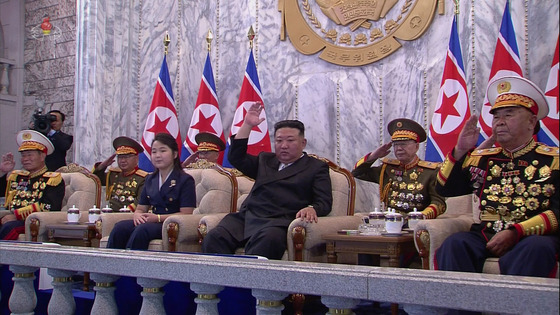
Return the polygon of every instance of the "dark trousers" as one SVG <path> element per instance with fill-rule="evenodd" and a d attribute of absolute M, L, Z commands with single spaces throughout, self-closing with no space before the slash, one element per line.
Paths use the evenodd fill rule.
<path fill-rule="evenodd" d="M 16 221 L 11 221 L 1 225 L 0 228 L 0 240 L 17 240 L 19 235 L 24 233 L 25 220 L 14 220 Z"/>
<path fill-rule="evenodd" d="M 544 277 L 554 277 L 557 267 L 557 256 L 560 244 L 558 236 L 554 235 L 547 235 L 543 236 L 533 235 L 523 238 L 504 255 L 499 258 L 500 273 L 506 275 L 514 275 Z M 476 231 L 456 233 L 447 238 L 436 252 L 435 256 L 437 265 L 437 269 L 451 271 L 478 272 L 482 272 L 484 262 L 490 255 L 486 248 L 486 241 L 480 232 Z"/>
<path fill-rule="evenodd" d="M 126 220 L 116 223 L 109 237 L 107 248 L 109 248 L 147 250 L 151 240 L 162 238 L 162 229 L 163 223 L 146 223 L 135 226 L 133 220 Z"/>
<path fill-rule="evenodd" d="M 243 231 L 245 223 L 243 216 L 236 216 L 238 220 L 228 220 L 228 226 L 221 223 L 207 234 L 204 239 L 202 245 L 202 251 L 205 253 L 230 254 L 234 254 L 236 249 L 245 246 L 245 254 L 250 255 L 256 255 L 278 260 L 282 258 L 287 246 L 287 227 L 276 226 L 264 227 L 248 238 L 242 239 L 237 238 L 231 231 Z"/>

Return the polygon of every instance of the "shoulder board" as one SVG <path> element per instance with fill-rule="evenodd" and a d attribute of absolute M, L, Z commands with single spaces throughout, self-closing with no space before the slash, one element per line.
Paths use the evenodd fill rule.
<path fill-rule="evenodd" d="M 15 170 L 10 173 L 11 174 L 7 177 L 7 181 L 14 181 L 16 180 L 18 176 L 28 176 L 29 174 L 29 172 L 24 170 Z"/>
<path fill-rule="evenodd" d="M 53 178 L 59 176 L 61 176 L 61 173 L 57 172 L 45 172 L 43 175 L 43 177 L 49 178 Z"/>
<path fill-rule="evenodd" d="M 16 176 L 20 175 L 24 176 L 28 176 L 30 173 L 29 171 L 23 170 L 13 170 L 11 174 Z"/>
<path fill-rule="evenodd" d="M 551 156 L 558 156 L 559 154 L 559 147 L 554 147 L 543 144 L 541 144 L 536 148 L 536 152 L 540 154 Z"/>
<path fill-rule="evenodd" d="M 140 176 L 142 177 L 146 177 L 149 173 L 143 170 L 139 169 L 135 172 L 135 174 Z"/>
<path fill-rule="evenodd" d="M 440 163 L 426 161 L 420 160 L 418 163 L 418 165 L 424 168 L 433 169 L 435 169 L 439 167 L 440 165 Z"/>
<path fill-rule="evenodd" d="M 400 161 L 396 159 L 386 158 L 385 157 L 382 161 L 383 163 L 393 165 L 400 165 Z"/>
<path fill-rule="evenodd" d="M 110 172 L 117 172 L 119 173 L 123 171 L 120 168 L 116 167 L 109 167 L 108 170 Z"/>
<path fill-rule="evenodd" d="M 474 150 L 471 154 L 471 156 L 481 156 L 494 155 L 499 153 L 503 150 L 502 149 L 501 147 L 493 147 L 493 148 Z"/>

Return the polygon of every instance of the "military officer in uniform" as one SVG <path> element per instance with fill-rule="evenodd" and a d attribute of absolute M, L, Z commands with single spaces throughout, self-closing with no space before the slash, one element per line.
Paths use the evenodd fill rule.
<path fill-rule="evenodd" d="M 474 193 L 480 198 L 480 223 L 473 224 L 469 232 L 459 232 L 447 238 L 436 252 L 436 267 L 441 270 L 473 272 L 482 272 L 484 262 L 488 256 L 498 257 L 501 274 L 546 277 L 555 277 L 559 245 L 558 228 L 560 175 L 559 170 L 559 149 L 535 142 L 533 135 L 538 129 L 539 120 L 547 116 L 549 106 L 543 93 L 532 81 L 516 76 L 504 76 L 489 83 L 487 94 L 492 106 L 490 112 L 493 116 L 492 131 L 500 147 L 480 149 L 474 149 L 479 135 L 476 115 L 470 118 L 463 129 L 453 150 L 447 156 L 438 175 L 437 191 L 446 197 Z"/>
<path fill-rule="evenodd" d="M 106 185 L 106 198 L 109 202 L 109 205 L 115 212 L 122 208 L 127 208 L 134 213 L 136 207 L 138 198 L 142 189 L 146 177 L 148 173 L 138 168 L 139 155 L 143 150 L 142 146 L 137 142 L 129 137 L 121 136 L 114 139 L 113 146 L 116 152 L 103 162 L 95 164 L 93 173 L 100 178 L 102 185 Z M 117 158 L 118 168 L 108 166 L 114 162 L 115 155 Z"/>
<path fill-rule="evenodd" d="M 383 145 L 372 152 L 366 155 L 357 162 L 352 173 L 358 179 L 379 183 L 380 199 L 387 206 L 395 209 L 403 214 L 410 212 L 415 208 L 423 213 L 425 218 L 432 219 L 443 213 L 446 209 L 444 199 L 434 190 L 438 164 L 421 160 L 417 155 L 419 144 L 426 140 L 426 134 L 423 128 L 413 120 L 401 118 L 391 121 L 388 126 L 388 130 L 391 135 L 391 142 Z M 378 159 L 387 156 L 390 152 L 392 146 L 396 159 L 384 158 L 381 165 L 372 167 L 373 163 Z"/>
<path fill-rule="evenodd" d="M 185 168 L 199 160 L 204 160 L 208 162 L 213 163 L 219 164 L 218 159 L 221 151 L 225 150 L 225 145 L 223 141 L 217 136 L 211 133 L 206 132 L 202 132 L 195 135 L 195 140 L 197 144 L 197 151 L 191 155 L 182 163 L 182 167 Z"/>
<path fill-rule="evenodd" d="M 44 159 L 55 150 L 52 144 L 42 133 L 31 130 L 23 130 L 17 134 L 17 141 L 21 155 L 21 164 L 25 170 L 14 170 L 7 178 L 5 208 L 13 212 L 2 217 L 0 221 L 0 239 L 11 240 L 18 240 L 18 235 L 24 232 L 25 219 L 33 212 L 48 211 L 57 211 L 61 210 L 65 189 L 65 185 L 60 173 L 48 172 Z M 13 161 L 3 161 L 3 165 L 14 165 Z M 11 159 L 9 154 L 5 159 Z"/>

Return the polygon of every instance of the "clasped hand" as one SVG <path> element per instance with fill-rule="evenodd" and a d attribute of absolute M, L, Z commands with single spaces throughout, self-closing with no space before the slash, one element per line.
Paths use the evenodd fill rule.
<path fill-rule="evenodd" d="M 150 222 L 153 223 L 158 222 L 158 220 L 157 215 L 152 213 L 134 212 L 133 220 L 135 226 L 146 223 Z"/>

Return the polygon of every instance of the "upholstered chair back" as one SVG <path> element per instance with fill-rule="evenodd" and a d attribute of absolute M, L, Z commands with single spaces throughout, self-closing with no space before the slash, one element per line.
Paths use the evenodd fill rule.
<path fill-rule="evenodd" d="M 57 171 L 61 173 L 65 183 L 65 193 L 62 204 L 62 211 L 65 211 L 74 205 L 81 210 L 87 210 L 95 205 L 100 208 L 101 189 L 101 185 L 99 180 L 96 176 L 92 174 L 86 169 L 76 164 L 72 164 L 59 168 Z"/>
<path fill-rule="evenodd" d="M 188 168 L 184 170 L 195 179 L 197 202 L 197 206 L 192 214 L 201 214 L 224 213 L 234 212 L 236 207 L 237 186 L 235 180 L 231 174 L 222 168 L 216 167 L 217 168 L 199 169 L 192 169 Z"/>

